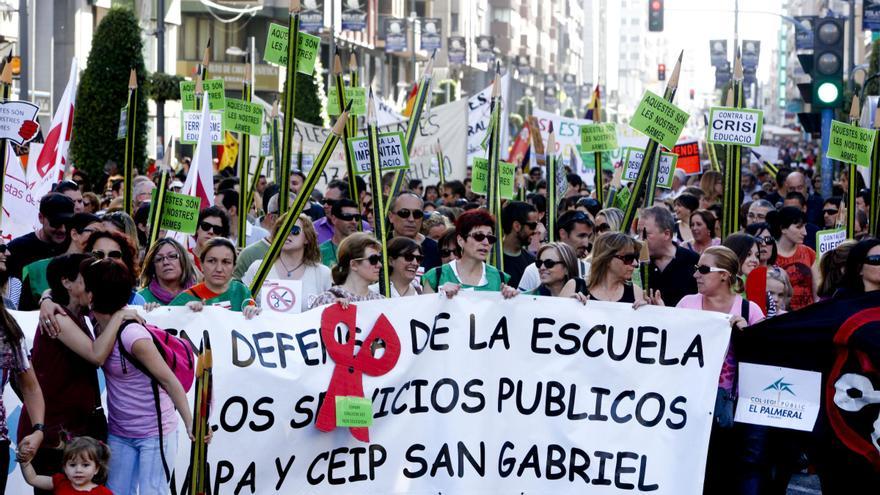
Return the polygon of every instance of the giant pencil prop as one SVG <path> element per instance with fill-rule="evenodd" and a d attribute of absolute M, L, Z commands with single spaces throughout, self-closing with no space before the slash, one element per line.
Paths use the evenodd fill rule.
<path fill-rule="evenodd" d="M 490 264 L 499 270 L 503 272 L 503 248 L 501 240 L 502 231 L 500 185 L 500 139 L 501 89 L 499 70 L 500 64 L 496 64 L 496 68 L 490 107 L 490 123 L 491 123 L 488 158 L 487 203 L 490 213 L 495 217 L 495 234 L 499 237 L 497 242 L 493 244 L 490 256 Z"/>
<path fill-rule="evenodd" d="M 274 237 L 267 253 L 263 259 L 250 286 L 251 293 L 256 295 L 267 277 L 279 255 L 287 236 L 307 204 L 339 140 L 342 136 L 349 114 L 350 102 L 337 120 L 326 139 L 311 168 L 299 193 L 291 206 L 278 222 L 283 222 L 278 235 Z"/>
<path fill-rule="evenodd" d="M 349 59 L 349 69 L 350 87 L 354 88 L 359 86 L 359 71 L 355 54 L 352 52 Z M 357 115 L 350 114 L 349 121 L 346 127 L 346 136 L 350 139 L 357 136 L 358 126 Z M 353 195 L 352 199 L 357 205 L 358 211 L 362 211 L 360 197 L 360 193 Z M 363 223 L 358 221 L 357 228 L 360 232 L 363 228 Z M 354 180 L 355 185 L 358 183 Z M 343 108 L 342 104 L 339 108 Z M 348 147 L 346 143 L 346 151 Z"/>
<path fill-rule="evenodd" d="M 646 229 L 642 228 L 641 245 L 639 256 L 639 274 L 641 279 L 642 287 L 646 297 L 650 297 L 650 257 L 647 239 L 647 234 Z"/>
<path fill-rule="evenodd" d="M 356 201 L 359 196 L 359 192 L 357 189 L 357 173 L 355 166 L 354 158 L 348 145 L 348 141 L 352 136 L 349 131 L 350 126 L 348 121 L 343 136 L 343 144 L 349 190 L 349 197 Z M 341 58 L 337 52 L 334 61 L 334 78 L 337 95 L 338 106 L 340 110 L 346 107 L 345 88 L 342 72 L 342 65 Z M 362 230 L 363 222 L 357 222 L 358 230 Z"/>
<path fill-rule="evenodd" d="M 404 135 L 404 139 L 406 143 L 406 154 L 411 154 L 416 136 L 418 133 L 422 113 L 424 109 L 426 102 L 430 97 L 431 85 L 433 74 L 434 59 L 436 54 L 436 49 L 426 66 L 419 82 L 415 103 L 409 118 Z M 388 203 L 385 210 L 386 215 L 392 202 L 390 199 L 395 197 L 400 191 L 406 176 L 406 170 L 398 170 L 394 172 L 394 177 Z M 374 199 L 376 194 L 374 189 Z"/>
<path fill-rule="evenodd" d="M 11 96 L 12 81 L 13 77 L 11 59 L 11 54 L 5 58 L 5 62 L 0 73 L 0 101 L 4 102 L 9 100 Z M 8 146 L 6 138 L 0 141 L 0 205 L 2 205 L 2 201 L 5 188 L 5 179 L 8 155 Z"/>
<path fill-rule="evenodd" d="M 601 206 L 605 201 L 604 180 L 602 166 L 603 152 L 599 151 L 594 152 L 594 172 L 595 170 L 594 185 L 597 201 Z M 596 99 L 593 115 L 593 121 L 596 123 L 602 123 L 601 100 L 601 94 Z M 548 181 L 548 194 L 549 192 L 549 179 Z"/>
<path fill-rule="evenodd" d="M 137 116 L 137 96 L 138 88 L 136 71 L 131 68 L 128 86 L 129 91 L 128 96 L 128 101 L 127 124 L 125 143 L 125 151 L 123 169 L 124 176 L 123 193 L 123 211 L 134 217 L 132 195 L 132 185 L 136 145 L 136 137 L 135 128 Z"/>
<path fill-rule="evenodd" d="M 547 169 L 547 178 L 546 182 L 547 188 L 547 199 L 546 210 L 548 238 L 548 242 L 555 242 L 558 234 L 556 224 L 558 214 L 557 210 L 558 206 L 557 179 L 557 157 L 555 151 L 550 151 L 545 158 Z M 548 131 L 547 150 L 555 150 L 555 136 L 552 120 L 549 125 Z"/>
<path fill-rule="evenodd" d="M 300 16 L 300 0 L 291 0 L 289 16 L 289 35 L 287 51 L 287 59 L 285 89 L 283 103 L 283 113 L 284 119 L 281 149 L 279 207 L 281 212 L 286 212 L 289 206 L 290 190 L 289 184 L 290 167 L 293 148 L 295 117 L 295 106 L 297 63 L 297 53 L 299 36 Z"/>
<path fill-rule="evenodd" d="M 193 495 L 203 495 L 207 493 L 208 471 L 207 454 L 208 445 L 204 441 L 210 427 L 208 421 L 212 397 L 212 352 L 208 332 L 204 330 L 202 343 L 196 364 L 192 426 L 193 438 L 191 445 L 189 476 L 189 493 Z"/>
<path fill-rule="evenodd" d="M 875 132 L 875 138 L 871 162 L 868 188 L 872 195 L 872 198 L 869 210 L 869 231 L 871 236 L 877 238 L 880 234 L 880 131 Z M 880 106 L 875 110 L 874 121 L 874 129 L 880 129 Z"/>
<path fill-rule="evenodd" d="M 725 146 L 725 163 L 723 201 L 722 230 L 721 234 L 723 239 L 739 231 L 740 223 L 740 210 L 742 202 L 740 198 L 742 166 L 742 146 L 729 144 Z M 726 106 L 734 108 L 744 108 L 743 79 L 743 70 L 740 56 L 738 51 L 735 57 L 732 84 L 727 97 Z"/>
<path fill-rule="evenodd" d="M 275 184 L 281 185 L 281 181 L 281 146 L 279 132 L 278 103 L 277 99 L 273 104 L 273 108 L 270 122 L 271 144 L 273 163 L 273 168 Z"/>
<path fill-rule="evenodd" d="M 703 118 L 706 129 L 706 148 L 708 157 L 710 161 L 711 170 L 718 172 L 722 172 L 717 156 L 717 150 L 715 145 L 709 142 L 710 125 L 708 119 L 708 117 L 704 114 Z"/>
<path fill-rule="evenodd" d="M 153 245 L 158 239 L 161 228 L 161 221 L 164 213 L 165 201 L 168 185 L 168 181 L 170 173 L 170 164 L 171 146 L 172 140 L 168 140 L 161 165 L 160 178 L 156 192 L 155 201 L 150 210 L 148 223 L 150 231 L 149 234 L 149 242 L 148 247 Z"/>
<path fill-rule="evenodd" d="M 641 195 L 647 185 L 655 189 L 657 184 L 646 184 L 654 156 L 659 150 L 659 142 L 649 138 L 641 165 L 633 187 L 632 196 L 625 209 L 623 220 L 620 227 L 622 232 L 628 232 L 636 215 L 637 210 L 640 203 Z M 673 101 L 677 88 L 681 68 L 681 64 L 683 55 L 683 50 L 677 61 L 664 93 L 663 98 L 669 102 Z"/>
<path fill-rule="evenodd" d="M 858 173 L 857 163 L 851 162 L 848 166 L 848 188 L 846 200 L 846 231 L 847 239 L 854 239 L 857 208 L 856 202 L 858 190 L 856 177 Z M 860 117 L 860 103 L 857 95 L 853 95 L 849 118 L 850 125 L 858 126 Z"/>
<path fill-rule="evenodd" d="M 382 174 L 379 153 L 378 129 L 377 114 L 374 97 L 371 89 L 369 95 L 367 113 L 367 136 L 370 161 L 370 185 L 373 195 L 374 233 L 381 244 L 381 257 L 382 263 L 379 283 L 380 293 L 386 297 L 391 297 L 390 289 L 391 285 L 389 275 L 386 219 L 383 194 L 382 193 Z"/>
<path fill-rule="evenodd" d="M 249 181 L 250 152 L 250 134 L 240 133 L 240 140 L 238 161 L 239 187 L 240 192 L 237 205 L 238 213 L 238 230 L 237 247 L 242 250 L 246 245 L 247 214 L 250 209 L 251 205 L 248 201 L 250 197 L 248 181 Z M 244 102 L 252 102 L 251 68 L 250 53 L 246 59 L 245 68 L 245 74 L 242 91 L 242 98 Z M 255 175 L 254 183 L 258 182 Z"/>
<path fill-rule="evenodd" d="M 435 149 L 435 153 L 436 159 L 438 163 L 439 186 L 441 194 L 446 183 L 445 172 L 444 156 L 441 143 L 438 137 Z"/>

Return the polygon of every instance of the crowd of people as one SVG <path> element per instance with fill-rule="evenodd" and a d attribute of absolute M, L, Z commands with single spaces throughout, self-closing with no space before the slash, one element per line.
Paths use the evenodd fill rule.
<path fill-rule="evenodd" d="M 238 212 L 239 185 L 236 177 L 216 176 L 214 204 L 201 210 L 194 236 L 165 237 L 148 246 L 149 201 L 158 177 L 136 176 L 133 181 L 134 216 L 121 212 L 121 184 L 111 164 L 104 177 L 91 180 L 81 171 L 55 186 L 39 203 L 39 229 L 0 246 L 3 385 L 11 379 L 20 391 L 24 407 L 17 438 L 18 459 L 26 480 L 41 494 L 66 483 L 82 492 L 105 485 L 115 493 L 167 493 L 167 465 L 174 465 L 178 415 L 189 430 L 192 415 L 179 382 L 158 353 L 136 307 L 184 306 L 193 312 L 215 305 L 251 318 L 260 314 L 259 298 L 248 289 L 274 240 L 285 239 L 268 279 L 301 281 L 303 310 L 337 302 L 343 304 L 381 299 L 382 243 L 373 236 L 372 193 L 358 177 L 358 197 L 351 197 L 347 181 L 334 179 L 312 194 L 310 203 L 289 230 L 284 232 L 278 185 L 259 176 L 252 210 Z M 827 299 L 880 290 L 880 242 L 866 233 L 871 194 L 864 187 L 859 194 L 856 236 L 817 260 L 814 232 L 841 224 L 847 180 L 861 180 L 841 176 L 830 197 L 820 195 L 810 162 L 787 150 L 775 177 L 755 163 L 743 169 L 742 231 L 720 240 L 723 177 L 712 170 L 690 178 L 677 170 L 670 190 L 661 190 L 654 205 L 641 210 L 635 225 L 623 225 L 623 211 L 600 204 L 590 186 L 575 174 L 568 174 L 566 191 L 558 201 L 554 242 L 548 242 L 548 201 L 543 169 L 535 167 L 523 174 L 521 200 L 506 201 L 501 211 L 501 232 L 495 232 L 496 220 L 483 206 L 484 198 L 471 192 L 469 178 L 431 186 L 412 179 L 390 201 L 386 243 L 391 298 L 439 293 L 451 298 L 463 291 L 496 291 L 506 298 L 538 296 L 572 298 L 589 307 L 591 301 L 623 302 L 635 308 L 658 305 L 726 313 L 736 329 Z M 728 351 L 721 374 L 706 479 L 706 493 L 723 493 L 722 486 L 750 486 L 736 493 L 770 493 L 767 483 L 735 479 L 728 468 L 739 461 L 742 447 L 733 440 L 733 408 L 736 398 L 736 356 Z M 39 310 L 39 327 L 31 350 L 26 347 L 22 330 L 6 309 Z M 743 286 L 757 267 L 766 267 L 766 301 L 748 300 Z M 767 464 L 758 469 L 778 486 L 794 471 Z M 298 170 L 288 178 L 292 196 L 300 193 L 306 177 Z M 107 415 L 102 408 L 97 369 L 102 369 L 107 385 Z M 503 270 L 488 262 L 495 243 L 502 243 Z M 4 413 L 0 414 L 0 439 L 10 444 Z M 248 216 L 246 232 L 239 232 L 239 214 Z M 247 236 L 244 249 L 237 249 L 238 236 Z M 178 191 L 183 183 L 174 179 L 169 186 Z M 5 472 L 0 474 L 0 493 L 5 485 Z"/>

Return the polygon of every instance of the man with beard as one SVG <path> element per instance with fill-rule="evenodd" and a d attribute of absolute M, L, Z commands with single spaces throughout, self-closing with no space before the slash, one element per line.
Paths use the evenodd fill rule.
<path fill-rule="evenodd" d="M 518 287 L 521 278 L 527 266 L 534 264 L 535 256 L 531 255 L 526 249 L 530 242 L 530 238 L 538 227 L 539 214 L 535 207 L 529 203 L 517 201 L 510 201 L 503 207 L 501 215 L 504 235 L 503 240 L 503 271 L 511 277 L 508 284 L 512 287 Z"/>
<path fill-rule="evenodd" d="M 74 215 L 75 202 L 64 194 L 56 193 L 48 193 L 40 201 L 38 219 L 42 227 L 37 230 L 14 239 L 8 245 L 9 255 L 7 261 L 8 272 L 12 277 L 21 278 L 23 267 L 35 261 L 56 256 L 63 253 L 67 248 L 70 238 L 67 224 Z"/>
<path fill-rule="evenodd" d="M 589 276 L 590 263 L 585 260 L 591 249 L 594 225 L 588 214 L 582 211 L 567 211 L 560 216 L 557 221 L 557 239 L 561 242 L 566 244 L 576 252 L 578 259 L 579 277 L 587 280 Z M 523 292 L 530 291 L 540 285 L 539 271 L 536 265 L 533 263 L 527 266 L 519 282 L 519 290 Z"/>

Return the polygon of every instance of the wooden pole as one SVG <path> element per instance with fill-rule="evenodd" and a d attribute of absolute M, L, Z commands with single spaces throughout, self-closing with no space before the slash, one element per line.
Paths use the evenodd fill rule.
<path fill-rule="evenodd" d="M 343 144 L 350 198 L 356 202 L 359 197 L 359 192 L 357 186 L 357 172 L 355 166 L 355 162 L 348 145 L 349 138 L 352 137 L 349 132 L 350 122 L 347 122 L 345 131 L 343 134 Z M 334 59 L 334 79 L 337 92 L 337 100 L 340 111 L 346 106 L 345 89 L 343 78 L 341 57 L 337 53 Z M 360 232 L 363 228 L 363 222 L 357 222 L 357 227 Z"/>
<path fill-rule="evenodd" d="M 379 283 L 381 293 L 386 297 L 391 297 L 391 285 L 387 249 L 387 233 L 384 202 L 382 191 L 382 173 L 380 163 L 377 113 L 372 89 L 369 95 L 367 113 L 367 132 L 370 160 L 370 182 L 373 195 L 374 233 L 381 246 L 382 267 Z"/>
<path fill-rule="evenodd" d="M 246 245 L 247 214 L 250 209 L 251 203 L 248 202 L 250 198 L 249 176 L 250 154 L 250 135 L 243 133 L 239 133 L 240 140 L 238 162 L 239 185 L 238 216 L 238 228 L 237 247 L 242 250 Z M 245 75 L 243 84 L 242 95 L 243 101 L 252 102 L 251 70 L 250 53 L 246 59 L 245 68 Z M 254 183 L 258 182 L 255 177 Z"/>
<path fill-rule="evenodd" d="M 132 185 L 136 145 L 136 135 L 135 128 L 137 117 L 137 96 L 138 88 L 136 71 L 131 68 L 128 86 L 129 91 L 128 98 L 127 124 L 125 144 L 124 173 L 123 198 L 123 210 L 132 217 L 134 217 L 132 191 Z"/>
<path fill-rule="evenodd" d="M 594 171 L 595 169 L 594 186 L 596 195 L 596 199 L 599 204 L 604 204 L 605 195 L 604 186 L 604 180 L 602 168 L 603 153 L 598 151 L 594 153 Z M 601 100 L 601 95 L 598 95 L 596 99 L 593 116 L 593 121 L 596 123 L 602 123 Z"/>
<path fill-rule="evenodd" d="M 491 125 L 488 158 L 487 203 L 490 213 L 495 217 L 495 225 L 494 230 L 498 240 L 492 247 L 489 263 L 499 270 L 503 272 L 503 251 L 502 240 L 503 232 L 501 218 L 500 173 L 500 118 L 502 101 L 501 97 L 500 64 L 496 64 L 495 76 L 491 100 Z"/>
<path fill-rule="evenodd" d="M 546 222 L 549 242 L 556 242 L 558 233 L 556 225 L 558 214 L 558 210 L 557 173 L 557 157 L 555 152 L 551 151 L 546 155 L 547 177 L 546 183 L 547 187 Z M 555 133 L 551 121 L 548 131 L 547 150 L 555 150 Z"/>
<path fill-rule="evenodd" d="M 286 212 L 289 205 L 290 191 L 289 184 L 290 166 L 293 149 L 295 118 L 295 105 L 297 64 L 297 52 L 299 36 L 300 16 L 300 0 L 290 0 L 289 25 L 289 37 L 288 41 L 286 75 L 283 108 L 284 119 L 281 155 L 281 168 L 279 206 L 281 212 Z"/>
<path fill-rule="evenodd" d="M 856 201 L 858 190 L 856 177 L 859 172 L 855 163 L 849 163 L 848 168 L 848 188 L 846 202 L 847 213 L 846 218 L 846 231 L 847 239 L 854 239 L 855 233 L 855 227 L 857 210 Z M 858 127 L 860 116 L 860 103 L 857 95 L 853 95 L 849 118 L 849 123 Z"/>
<path fill-rule="evenodd" d="M 161 172 L 159 184 L 156 191 L 156 199 L 150 210 L 150 214 L 148 224 L 150 229 L 149 242 L 148 246 L 154 244 L 158 239 L 161 228 L 161 222 L 164 211 L 165 199 L 171 167 L 170 166 L 171 146 L 172 140 L 169 139 L 166 145 L 164 156 L 160 166 Z"/>

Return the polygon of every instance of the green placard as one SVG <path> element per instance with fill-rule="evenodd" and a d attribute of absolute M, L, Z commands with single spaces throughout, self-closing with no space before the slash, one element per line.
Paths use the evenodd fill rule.
<path fill-rule="evenodd" d="M 668 149 L 673 149 L 689 117 L 688 113 L 650 91 L 646 91 L 644 96 L 637 108 L 635 113 L 630 122 L 631 127 L 641 132 Z"/>
<path fill-rule="evenodd" d="M 228 131 L 253 135 L 260 135 L 262 130 L 263 114 L 263 109 L 261 105 L 237 99 L 227 98 L 225 110 L 223 113 L 223 128 Z"/>
<path fill-rule="evenodd" d="M 616 150 L 618 147 L 616 129 L 615 123 L 601 123 L 581 126 L 581 146 L 580 151 L 584 153 L 589 153 Z"/>
<path fill-rule="evenodd" d="M 372 402 L 369 399 L 362 397 L 340 396 L 335 396 L 336 416 L 336 425 L 340 427 L 371 427 L 373 420 Z"/>
<path fill-rule="evenodd" d="M 194 234 L 196 231 L 200 209 L 200 198 L 189 195 L 166 191 L 164 201 L 164 208 L 160 228 L 165 230 L 176 231 L 188 234 Z M 156 191 L 154 188 L 151 204 L 155 204 L 156 196 Z"/>
<path fill-rule="evenodd" d="M 657 187 L 665 189 L 670 189 L 671 187 L 678 158 L 678 155 L 673 153 L 661 152 L 661 153 L 658 165 L 658 180 Z"/>
<path fill-rule="evenodd" d="M 751 109 L 720 107 L 711 107 L 709 120 L 710 126 L 707 139 L 709 143 L 741 145 L 755 147 L 761 144 L 763 114 L 762 110 Z"/>
<path fill-rule="evenodd" d="M 839 227 L 839 228 L 824 230 L 816 232 L 816 251 L 819 259 L 826 253 L 831 251 L 847 239 L 846 227 Z"/>
<path fill-rule="evenodd" d="M 489 163 L 487 159 L 481 158 L 474 158 L 472 170 L 472 192 L 479 194 L 487 194 Z M 501 167 L 499 179 L 499 193 L 503 199 L 513 199 L 516 165 L 506 162 L 499 162 Z"/>
<path fill-rule="evenodd" d="M 870 168 L 870 160 L 874 142 L 875 130 L 861 128 L 857 126 L 843 123 L 838 121 L 832 121 L 831 129 L 827 154 L 829 158 Z"/>
<path fill-rule="evenodd" d="M 287 54 L 289 30 L 287 27 L 271 22 L 264 51 L 264 61 L 281 66 L 287 66 Z M 320 45 L 320 38 L 300 31 L 298 40 L 297 63 L 297 68 L 298 72 L 308 75 L 313 74 L 318 49 Z"/>
<path fill-rule="evenodd" d="M 620 189 L 616 193 L 614 200 L 614 205 L 615 207 L 625 211 L 629 202 L 631 195 L 630 189 L 623 184 Z"/>
<path fill-rule="evenodd" d="M 350 111 L 351 115 L 361 116 L 366 114 L 366 88 L 362 87 L 345 87 L 346 104 L 349 101 L 353 101 Z M 339 108 L 338 101 L 337 91 L 335 86 L 331 86 L 327 98 L 327 111 L 329 115 L 339 115 L 341 112 Z"/>
<path fill-rule="evenodd" d="M 127 132 L 127 121 L 128 105 L 124 105 L 120 111 L 119 121 L 117 135 L 117 140 L 122 140 L 126 138 Z"/>
<path fill-rule="evenodd" d="M 223 110 L 225 103 L 225 89 L 224 80 L 220 79 L 210 79 L 203 82 L 203 88 L 208 94 L 209 108 L 212 110 Z M 184 110 L 196 110 L 195 93 L 195 82 L 191 81 L 182 81 L 180 84 L 180 93 L 182 108 Z"/>
<path fill-rule="evenodd" d="M 405 150 L 403 133 L 398 131 L 381 133 L 378 137 L 380 166 L 382 172 L 394 170 L 409 170 L 409 157 Z M 355 162 L 355 170 L 358 175 L 369 174 L 371 167 L 368 136 L 348 139 L 349 150 Z"/>

